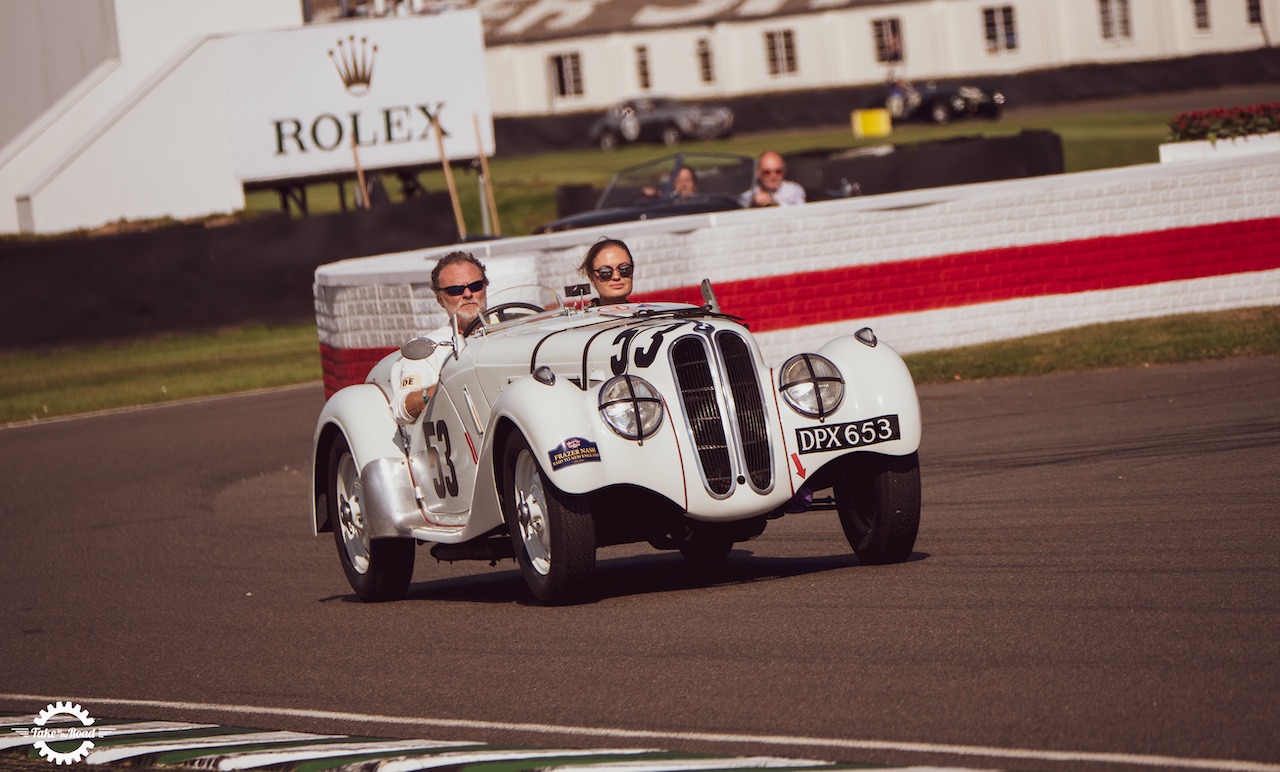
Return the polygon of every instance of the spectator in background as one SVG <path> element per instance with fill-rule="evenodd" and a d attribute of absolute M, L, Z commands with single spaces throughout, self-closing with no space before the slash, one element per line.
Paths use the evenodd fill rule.
<path fill-rule="evenodd" d="M 698 193 L 698 180 L 695 171 L 691 168 L 687 166 L 681 166 L 676 172 L 673 180 L 672 191 L 672 198 L 677 200 L 689 198 Z"/>
<path fill-rule="evenodd" d="M 806 203 L 806 195 L 803 187 L 797 183 L 785 179 L 786 169 L 785 161 L 778 152 L 770 150 L 761 154 L 757 162 L 757 182 L 751 189 L 742 194 L 739 201 L 745 207 L 792 206 Z"/>
<path fill-rule="evenodd" d="M 629 302 L 628 297 L 632 289 L 634 264 L 628 246 L 620 240 L 604 238 L 592 245 L 578 269 L 587 276 L 598 296 L 591 304 L 600 306 L 625 303 Z"/>
<path fill-rule="evenodd" d="M 450 317 L 450 322 L 423 337 L 438 343 L 453 341 L 454 318 L 461 333 L 485 310 L 488 280 L 484 265 L 470 253 L 455 251 L 440 258 L 432 272 L 432 285 L 437 301 Z M 411 358 L 410 346 L 406 346 L 405 354 L 392 365 L 391 379 L 396 391 L 391 400 L 391 408 L 396 421 L 402 425 L 411 424 L 419 417 L 436 388 L 442 367 L 453 352 L 450 346 L 442 346 L 424 358 Z M 461 349 L 465 344 L 459 339 L 458 345 Z"/>

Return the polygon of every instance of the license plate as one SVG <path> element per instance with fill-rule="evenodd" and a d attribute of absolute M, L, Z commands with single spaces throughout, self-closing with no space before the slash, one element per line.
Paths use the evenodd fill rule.
<path fill-rule="evenodd" d="M 799 454 L 804 454 L 858 448 L 894 440 L 901 439 L 899 417 L 894 414 L 854 422 L 803 427 L 796 428 L 796 436 Z"/>

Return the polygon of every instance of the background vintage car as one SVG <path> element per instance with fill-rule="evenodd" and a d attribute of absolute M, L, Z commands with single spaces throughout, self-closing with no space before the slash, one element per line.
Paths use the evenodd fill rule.
<path fill-rule="evenodd" d="M 546 233 L 605 224 L 735 209 L 741 208 L 740 195 L 751 187 L 755 178 L 755 159 L 747 156 L 715 153 L 675 153 L 624 169 L 614 175 L 599 196 L 593 209 L 559 218 L 536 229 L 534 233 Z M 687 167 L 695 172 L 698 188 L 695 194 L 681 197 L 673 189 L 675 178 L 680 169 Z"/>
<path fill-rule="evenodd" d="M 589 129 L 590 141 L 606 151 L 612 151 L 622 143 L 659 142 L 671 147 L 686 138 L 705 139 L 729 137 L 734 129 L 734 114 L 730 108 L 682 102 L 671 98 L 658 96 L 645 96 L 622 101 L 610 107 Z"/>
<path fill-rule="evenodd" d="M 373 368 L 366 383 L 342 388 L 328 400 L 316 424 L 313 463 L 313 527 L 333 531 L 342 567 L 355 593 L 368 601 L 401 597 L 411 581 L 416 543 L 432 543 L 432 555 L 443 560 L 515 558 L 532 593 L 545 602 L 574 601 L 589 592 L 598 546 L 644 542 L 706 564 L 725 558 L 734 544 L 761 535 L 769 520 L 808 509 L 835 512 L 853 549 L 864 563 L 896 562 L 909 558 L 918 528 L 920 409 L 911 377 L 902 359 L 867 328 L 792 357 L 776 368 L 765 365 L 751 333 L 737 319 L 719 313 L 712 294 L 704 307 L 681 304 L 567 305 L 544 289 L 517 288 L 492 295 L 485 324 L 465 339 L 460 335 L 429 406 L 412 426 L 397 427 L 389 409 L 393 353 Z M 404 356 L 428 355 L 431 346 L 419 340 L 404 346 Z"/>
<path fill-rule="evenodd" d="M 968 118 L 999 119 L 1007 100 L 1002 92 L 971 85 L 942 85 L 931 82 L 919 89 L 905 82 L 898 82 L 891 87 L 883 102 L 891 117 L 898 121 L 927 121 L 942 125 L 953 120 Z"/>

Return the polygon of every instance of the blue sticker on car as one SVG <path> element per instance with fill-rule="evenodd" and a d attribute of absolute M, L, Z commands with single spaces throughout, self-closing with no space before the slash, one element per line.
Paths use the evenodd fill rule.
<path fill-rule="evenodd" d="M 581 437 L 574 437 L 567 439 L 549 452 L 551 467 L 553 471 L 557 470 L 563 467 L 586 462 L 601 462 L 601 456 L 597 444 Z"/>
<path fill-rule="evenodd" d="M 856 448 L 893 440 L 901 439 L 901 432 L 898 415 L 892 414 L 864 420 L 846 423 L 804 427 L 796 428 L 796 437 L 799 453 L 804 454 Z"/>

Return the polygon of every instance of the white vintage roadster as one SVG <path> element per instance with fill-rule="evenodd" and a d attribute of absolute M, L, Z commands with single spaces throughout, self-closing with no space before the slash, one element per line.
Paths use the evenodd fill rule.
<path fill-rule="evenodd" d="M 438 390 L 412 426 L 398 426 L 389 408 L 393 359 L 431 355 L 437 344 L 418 338 L 375 365 L 365 383 L 342 388 L 325 403 L 314 436 L 312 504 L 314 532 L 333 530 L 341 564 L 353 590 L 366 601 L 399 598 L 411 580 L 417 545 L 428 542 L 437 560 L 515 558 L 534 597 L 553 604 L 586 597 L 600 546 L 638 542 L 679 551 L 691 561 L 711 562 L 726 558 L 734 544 L 761 535 L 770 519 L 806 510 L 836 511 L 851 548 L 864 563 L 886 563 L 907 560 L 916 539 L 920 508 L 918 451 L 922 420 L 913 381 L 900 356 L 865 328 L 770 368 L 746 326 L 721 311 L 705 281 L 706 305 L 644 304 L 592 307 L 562 302 L 550 288 L 521 287 L 491 295 L 489 308 L 471 331 L 455 331 Z"/>

